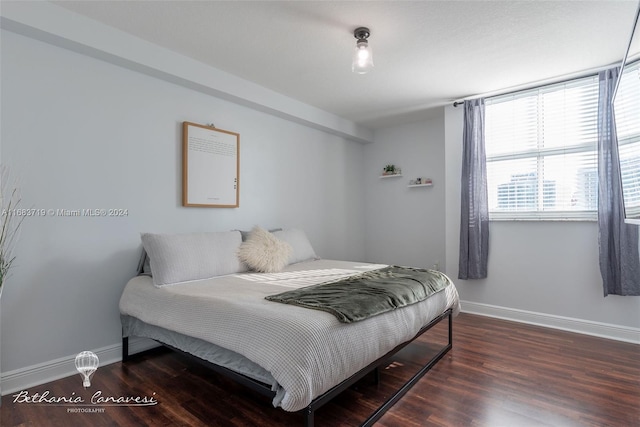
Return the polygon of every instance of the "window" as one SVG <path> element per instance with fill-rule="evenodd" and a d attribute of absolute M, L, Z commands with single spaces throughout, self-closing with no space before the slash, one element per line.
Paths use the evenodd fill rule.
<path fill-rule="evenodd" d="M 597 210 L 597 132 L 598 78 L 594 76 L 487 99 L 485 113 L 485 136 L 490 219 L 595 219 Z"/>
<path fill-rule="evenodd" d="M 638 112 L 640 108 L 640 62 L 625 66 L 614 104 L 617 135 L 618 139 L 622 182 L 625 201 L 625 209 L 628 217 L 640 218 L 640 122 Z"/>

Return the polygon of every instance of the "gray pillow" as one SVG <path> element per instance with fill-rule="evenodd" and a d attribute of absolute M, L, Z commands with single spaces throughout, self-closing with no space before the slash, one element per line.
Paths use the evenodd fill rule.
<path fill-rule="evenodd" d="M 241 263 L 236 254 L 241 242 L 241 236 L 239 231 L 230 231 L 228 232 L 211 232 L 180 234 L 163 234 L 143 233 L 141 237 L 144 248 L 150 259 L 153 281 L 156 286 L 161 286 L 194 280 L 205 279 L 223 275 L 246 271 L 246 266 Z"/>
<path fill-rule="evenodd" d="M 241 234 L 243 243 L 245 241 L 246 241 L 249 236 L 251 232 L 252 231 L 240 230 L 233 230 L 235 231 L 239 231 Z M 283 229 L 281 228 L 274 228 L 267 231 L 271 232 L 280 231 Z"/>
<path fill-rule="evenodd" d="M 292 251 L 290 255 L 288 264 L 292 264 L 308 260 L 317 259 L 318 258 L 307 237 L 303 230 L 296 229 L 286 229 L 279 231 L 275 231 L 273 234 L 279 239 L 287 243 L 292 247 Z"/>

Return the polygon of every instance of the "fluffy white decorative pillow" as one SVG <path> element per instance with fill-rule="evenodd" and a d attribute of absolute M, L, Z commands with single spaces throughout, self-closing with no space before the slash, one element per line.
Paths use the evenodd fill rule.
<path fill-rule="evenodd" d="M 283 229 L 285 230 L 273 232 L 274 236 L 283 241 L 288 243 L 293 248 L 288 261 L 288 264 L 292 264 L 304 261 L 318 259 L 318 258 L 305 233 L 305 232 L 299 229 Z"/>
<path fill-rule="evenodd" d="M 247 238 L 240 246 L 238 250 L 238 258 L 253 270 L 260 272 L 272 273 L 280 271 L 287 265 L 292 249 L 288 243 L 280 240 L 270 232 L 257 226 L 252 229 Z"/>

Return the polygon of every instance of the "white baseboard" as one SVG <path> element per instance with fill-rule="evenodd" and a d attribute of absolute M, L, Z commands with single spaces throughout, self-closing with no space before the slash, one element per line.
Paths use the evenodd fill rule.
<path fill-rule="evenodd" d="M 75 360 L 76 354 L 74 354 L 50 361 L 11 371 L 2 373 L 0 381 L 2 385 L 1 390 L 3 396 L 73 375 L 77 375 L 80 382 L 80 376 L 75 366 Z M 98 357 L 100 361 L 100 366 L 104 366 L 112 363 L 118 362 L 122 360 L 122 343 L 92 350 Z M 129 343 L 129 353 L 132 354 L 159 346 L 156 342 L 151 340 L 139 338 L 130 338 Z"/>
<path fill-rule="evenodd" d="M 529 324 L 557 329 L 626 342 L 636 344 L 640 344 L 640 329 L 636 328 L 591 321 L 541 313 L 515 309 L 485 304 L 466 301 L 461 301 L 462 311 L 467 313 L 480 315 Z"/>

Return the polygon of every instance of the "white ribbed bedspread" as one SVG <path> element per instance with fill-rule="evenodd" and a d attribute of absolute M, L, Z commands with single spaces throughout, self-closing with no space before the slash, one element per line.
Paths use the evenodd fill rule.
<path fill-rule="evenodd" d="M 412 339 L 421 328 L 450 307 L 456 315 L 459 311 L 459 296 L 453 283 L 424 301 L 358 322 L 347 324 L 340 323 L 331 313 L 267 301 L 264 297 L 297 287 L 323 282 L 349 274 L 384 267 L 380 265 L 328 260 L 315 260 L 287 266 L 284 273 L 270 274 L 241 273 L 157 288 L 149 276 L 139 276 L 131 279 L 125 288 L 120 301 L 120 312 L 150 324 L 208 341 L 241 354 L 269 371 L 285 392 L 281 399 L 274 399 L 274 403 L 287 411 L 296 411 L 304 408 L 315 398 L 385 354 L 399 344 Z M 300 272 L 297 276 L 286 272 Z"/>

